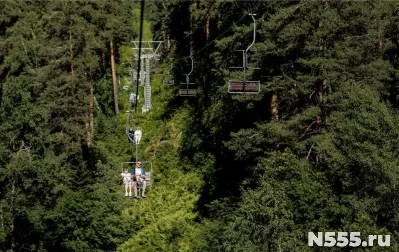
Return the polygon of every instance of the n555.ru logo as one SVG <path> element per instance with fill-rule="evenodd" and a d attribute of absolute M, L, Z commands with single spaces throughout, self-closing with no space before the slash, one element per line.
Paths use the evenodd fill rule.
<path fill-rule="evenodd" d="M 374 246 L 378 244 L 378 246 L 390 246 L 390 235 L 369 235 L 367 239 L 362 241 L 360 238 L 360 232 L 324 232 L 318 232 L 316 236 L 313 232 L 308 232 L 308 246 L 314 246 L 315 243 L 317 246 L 334 247 L 332 246 L 344 247 L 348 246 L 352 247 L 356 247 L 360 246 L 364 247 L 368 247 Z"/>

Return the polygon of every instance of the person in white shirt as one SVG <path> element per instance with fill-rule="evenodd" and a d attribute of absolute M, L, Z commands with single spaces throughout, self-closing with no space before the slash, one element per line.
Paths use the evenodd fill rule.
<path fill-rule="evenodd" d="M 123 174 L 122 172 L 121 175 L 123 178 L 123 183 L 125 186 L 125 196 L 132 196 L 132 190 L 131 177 L 131 173 L 128 172 L 128 169 L 125 169 Z M 129 188 L 129 193 L 128 191 Z"/>
<path fill-rule="evenodd" d="M 138 127 L 137 129 L 134 133 L 136 145 L 138 145 L 141 139 L 142 133 L 142 132 Z"/>
<path fill-rule="evenodd" d="M 141 166 L 142 162 L 140 161 L 139 160 L 136 164 L 136 167 L 132 169 L 131 173 L 133 178 L 133 182 L 132 183 L 134 194 L 134 198 L 137 198 L 137 183 L 141 183 L 142 185 L 142 198 L 146 198 L 145 194 L 146 186 L 146 182 L 145 178 L 146 174 L 145 173 L 145 169 L 142 167 Z"/>

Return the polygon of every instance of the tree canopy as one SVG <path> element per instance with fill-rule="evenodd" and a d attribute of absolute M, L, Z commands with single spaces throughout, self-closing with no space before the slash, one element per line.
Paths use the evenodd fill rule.
<path fill-rule="evenodd" d="M 145 6 L 143 40 L 163 41 L 161 63 L 151 62 L 152 109 L 146 113 L 139 111 L 144 102 L 144 87 L 132 83 L 131 66 L 136 71 L 131 41 L 139 39 L 140 3 L 129 1 L 5 1 L 0 4 L 0 251 L 309 251 L 324 251 L 323 247 L 308 247 L 308 232 L 360 232 L 363 240 L 369 235 L 390 235 L 391 247 L 369 247 L 370 251 L 397 251 L 399 163 L 398 67 L 399 29 L 398 3 L 391 1 L 332 1 L 328 0 L 266 1 L 146 1 Z M 149 190 L 147 199 L 136 200 L 124 196 L 120 172 L 121 162 L 135 161 L 136 147 L 129 144 L 126 134 L 127 113 L 130 109 L 129 94 L 133 91 L 140 95 L 137 112 L 132 115 L 135 124 L 143 129 L 143 136 L 138 149 L 139 158 L 153 163 L 153 186 Z M 243 78 L 243 72 L 229 67 L 243 65 L 242 52 L 254 41 L 253 20 L 249 14 L 256 14 L 255 42 L 248 55 L 249 65 L 258 69 L 247 69 L 248 80 L 260 80 L 260 93 L 237 95 L 228 93 L 229 80 Z M 194 59 L 194 70 L 190 78 L 197 89 L 197 96 L 188 98 L 177 96 L 191 65 L 190 56 Z M 117 73 L 116 94 L 113 89 L 112 70 Z M 173 78 L 175 85 L 162 85 L 164 78 Z M 114 113 L 114 96 L 121 112 Z M 174 58 L 170 77 L 167 70 L 171 67 L 169 58 Z M 116 69 L 112 68 L 111 54 L 116 60 Z"/>

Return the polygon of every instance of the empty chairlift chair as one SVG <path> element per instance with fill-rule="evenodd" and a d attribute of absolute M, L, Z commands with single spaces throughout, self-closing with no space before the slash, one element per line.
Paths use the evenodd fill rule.
<path fill-rule="evenodd" d="M 237 67 L 230 67 L 229 69 L 229 73 L 228 92 L 234 94 L 258 94 L 260 91 L 260 81 L 247 80 L 247 70 L 252 69 L 260 69 L 258 68 L 254 68 L 248 67 L 248 50 L 252 47 L 255 42 L 255 39 L 256 25 L 254 17 L 252 17 L 256 14 L 250 14 L 254 22 L 253 41 L 251 45 L 245 50 L 238 50 L 243 52 L 243 66 Z M 232 80 L 230 77 L 230 69 L 243 69 L 244 73 L 243 80 Z"/>
<path fill-rule="evenodd" d="M 182 96 L 196 96 L 196 89 L 180 89 L 179 91 L 179 95 Z"/>
<path fill-rule="evenodd" d="M 174 81 L 171 77 L 170 71 L 171 71 L 173 67 L 173 63 L 172 62 L 171 66 L 168 71 L 168 75 L 167 79 L 164 79 L 163 82 L 164 85 L 174 85 Z"/>
<path fill-rule="evenodd" d="M 190 79 L 189 77 L 192 72 L 193 72 L 194 64 L 192 56 L 190 56 L 191 62 L 191 67 L 192 65 L 191 71 L 187 74 L 185 74 L 186 78 L 186 82 L 185 83 L 181 83 L 181 85 L 186 85 L 186 87 L 184 90 L 183 88 L 179 90 L 179 95 L 185 97 L 192 96 L 196 96 L 196 89 L 191 89 L 190 90 L 189 85 L 195 85 L 195 83 L 190 83 Z"/>

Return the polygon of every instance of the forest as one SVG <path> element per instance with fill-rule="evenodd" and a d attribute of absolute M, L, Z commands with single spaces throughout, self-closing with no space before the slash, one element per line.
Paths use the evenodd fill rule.
<path fill-rule="evenodd" d="M 399 251 L 399 2 L 383 0 L 348 1 L 344 0 L 237 1 L 233 0 L 207 0 L 130 1 L 126 0 L 24 1 L 2 0 L 0 4 L 0 252 L 103 251 L 111 252 L 154 251 Z M 359 232 L 363 241 L 370 235 L 390 236 L 390 246 L 375 245 L 358 248 L 349 245 L 340 247 L 308 246 L 309 232 Z M 136 161 L 136 147 L 138 159 L 152 164 L 152 185 L 143 198 L 126 197 L 121 175 L 121 163 Z M 151 60 L 150 79 L 151 110 L 144 112 L 146 88 L 133 79 L 139 68 L 133 42 L 140 41 L 160 41 L 149 44 L 155 49 L 160 43 L 159 58 Z M 258 92 L 231 93 L 231 81 L 260 83 Z M 129 121 L 142 129 L 142 138 L 139 145 L 129 143 L 126 130 Z M 136 108 L 132 110 L 129 98 L 131 91 L 139 95 Z M 187 81 L 196 96 L 181 96 Z M 249 47 L 247 60 L 243 60 L 243 54 Z M 165 85 L 165 80 L 173 80 L 173 85 Z"/>

